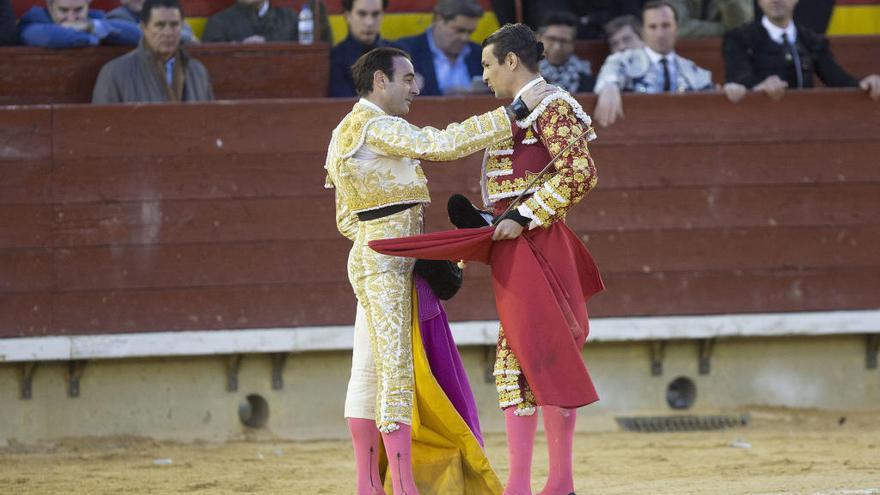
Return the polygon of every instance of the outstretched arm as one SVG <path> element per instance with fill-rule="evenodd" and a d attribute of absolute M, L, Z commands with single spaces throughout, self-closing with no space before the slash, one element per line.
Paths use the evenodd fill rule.
<path fill-rule="evenodd" d="M 460 123 L 454 123 L 441 130 L 430 127 L 420 128 L 409 123 L 405 119 L 394 117 L 380 118 L 369 124 L 366 133 L 365 144 L 379 152 L 389 156 L 398 156 L 435 161 L 450 161 L 466 156 L 485 148 L 498 141 L 512 136 L 511 123 L 503 107 L 483 114 L 471 117 Z"/>

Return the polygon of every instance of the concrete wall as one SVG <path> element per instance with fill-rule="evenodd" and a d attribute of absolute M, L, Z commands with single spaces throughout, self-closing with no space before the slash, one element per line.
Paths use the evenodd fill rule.
<path fill-rule="evenodd" d="M 338 438 L 346 436 L 341 411 L 350 363 L 350 352 L 289 354 L 283 374 L 284 389 L 271 389 L 271 361 L 269 355 L 246 355 L 240 364 L 238 392 L 226 392 L 226 357 L 106 360 L 88 361 L 80 381 L 80 397 L 67 397 L 67 363 L 39 364 L 33 376 L 33 399 L 23 401 L 19 396 L 20 365 L 0 364 L 0 443 L 11 440 L 27 443 L 64 437 L 122 435 L 134 435 L 186 441 L 200 439 L 221 441 L 255 435 L 295 439 Z M 697 374 L 697 341 L 668 341 L 661 376 L 650 375 L 650 345 L 646 342 L 598 343 L 587 345 L 585 357 L 603 400 L 582 410 L 580 430 L 605 430 L 615 428 L 614 415 L 673 413 L 664 400 L 668 384 L 679 375 L 691 378 L 697 386 L 697 400 L 689 412 L 710 413 L 759 405 L 837 409 L 880 409 L 880 370 L 865 369 L 865 336 L 845 335 L 839 336 L 796 338 L 747 338 L 720 340 L 715 344 L 710 375 Z M 485 382 L 486 356 L 484 347 L 466 347 L 461 350 L 486 431 L 502 431 L 504 419 L 496 407 L 494 384 Z M 255 431 L 240 424 L 237 408 L 248 394 L 259 394 L 269 402 L 270 414 L 266 428 Z"/>

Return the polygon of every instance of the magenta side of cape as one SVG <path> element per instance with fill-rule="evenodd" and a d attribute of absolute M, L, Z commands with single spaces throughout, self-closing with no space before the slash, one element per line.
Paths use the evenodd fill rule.
<path fill-rule="evenodd" d="M 483 442 L 477 407 L 469 381 L 451 332 L 445 311 L 441 303 L 425 281 L 418 277 L 413 277 L 418 296 L 420 331 L 431 371 L 440 386 L 458 413 L 469 427 L 481 446 Z"/>

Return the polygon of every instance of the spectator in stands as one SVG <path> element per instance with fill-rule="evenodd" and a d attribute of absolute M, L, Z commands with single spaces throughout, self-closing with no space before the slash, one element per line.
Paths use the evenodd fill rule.
<path fill-rule="evenodd" d="M 631 49 L 640 48 L 644 46 L 641 36 L 641 25 L 639 19 L 632 15 L 625 15 L 614 18 L 605 25 L 605 29 L 606 39 L 611 53 L 616 53 Z"/>
<path fill-rule="evenodd" d="M 24 14 L 19 22 L 19 37 L 22 44 L 52 48 L 67 48 L 101 44 L 136 45 L 142 36 L 136 23 L 117 20 L 107 20 L 102 11 L 89 9 L 89 0 L 47 0 L 47 7 L 33 7 Z"/>
<path fill-rule="evenodd" d="M 707 90 L 713 88 L 711 72 L 699 67 L 692 61 L 679 56 L 675 52 L 677 37 L 677 23 L 676 12 L 667 0 L 651 0 L 645 4 L 642 15 L 643 21 L 642 30 L 646 47 L 628 50 L 609 56 L 600 70 L 595 88 L 598 97 L 593 116 L 601 126 L 608 126 L 624 116 L 621 95 L 621 91 L 631 91 L 643 93 L 679 92 Z"/>
<path fill-rule="evenodd" d="M 539 61 L 539 72 L 546 81 L 562 88 L 571 93 L 592 91 L 595 80 L 589 61 L 579 59 L 574 53 L 575 41 L 578 23 L 577 19 L 572 13 L 565 11 L 557 11 L 548 13 L 538 31 L 538 40 L 543 43 L 545 58 Z"/>
<path fill-rule="evenodd" d="M 351 70 L 351 66 L 355 63 L 360 56 L 375 48 L 383 46 L 394 46 L 394 43 L 382 38 L 380 32 L 384 11 L 387 7 L 389 0 L 342 0 L 343 13 L 348 29 L 348 36 L 331 50 L 330 67 L 330 89 L 329 93 L 331 97 L 352 97 L 357 95 Z"/>
<path fill-rule="evenodd" d="M 269 0 L 237 0 L 234 5 L 209 17 L 202 35 L 202 42 L 232 42 L 257 43 L 298 40 L 298 13 L 292 9 L 272 6 Z M 329 42 L 331 33 L 324 3 L 318 0 L 308 0 L 312 13 L 318 12 L 317 18 L 320 29 L 320 41 Z"/>
<path fill-rule="evenodd" d="M 16 21 L 12 7 L 11 0 L 0 0 L 0 46 L 9 45 L 13 45 L 17 43 L 16 28 Z"/>
<path fill-rule="evenodd" d="M 421 86 L 420 95 L 437 95 L 462 94 L 489 91 L 482 81 L 481 47 L 469 40 L 483 14 L 483 9 L 476 0 L 439 0 L 435 5 L 432 25 L 423 34 L 400 39 L 396 43 L 410 54 Z"/>
<path fill-rule="evenodd" d="M 127 21 L 134 23 L 139 23 L 140 19 L 140 13 L 145 0 L 120 0 L 121 5 L 107 13 L 106 19 L 115 19 Z M 185 43 L 191 43 L 199 41 L 188 24 L 184 23 L 182 30 L 182 41 Z"/>
<path fill-rule="evenodd" d="M 794 22 L 801 27 L 807 27 L 816 33 L 825 34 L 828 28 L 835 6 L 835 0 L 810 0 L 797 3 L 794 14 Z M 759 0 L 754 0 L 755 19 L 758 19 L 764 14 L 759 5 Z"/>
<path fill-rule="evenodd" d="M 636 16 L 640 14 L 644 0 L 524 0 L 520 2 L 522 10 L 522 19 L 517 19 L 516 4 L 513 0 L 492 0 L 491 4 L 500 24 L 522 22 L 537 30 L 542 20 L 542 12 L 566 10 L 572 12 L 578 19 L 577 39 L 602 39 L 604 35 L 604 25 L 613 18 L 627 14 Z"/>
<path fill-rule="evenodd" d="M 146 0 L 141 11 L 141 28 L 143 32 L 143 40 L 136 49 L 107 63 L 101 70 L 94 88 L 92 102 L 98 104 L 137 102 L 168 102 L 213 100 L 213 92 L 207 71 L 199 61 L 191 58 L 181 46 L 183 12 L 178 0 Z"/>
<path fill-rule="evenodd" d="M 827 87 L 859 87 L 868 92 L 871 98 L 880 100 L 880 75 L 872 74 L 859 81 L 839 66 L 834 59 L 827 38 L 793 22 L 793 15 L 797 0 L 758 0 L 764 13 L 761 19 L 731 31 L 725 35 L 723 45 L 726 73 L 725 93 L 731 101 L 739 101 L 749 89 L 762 92 L 777 100 L 783 97 L 786 88 L 810 88 L 814 86 L 813 73 L 817 74 Z"/>
<path fill-rule="evenodd" d="M 754 20 L 754 11 L 753 0 L 670 0 L 677 13 L 679 21 L 678 35 L 683 38 L 694 37 L 706 37 L 721 36 L 727 31 Z"/>

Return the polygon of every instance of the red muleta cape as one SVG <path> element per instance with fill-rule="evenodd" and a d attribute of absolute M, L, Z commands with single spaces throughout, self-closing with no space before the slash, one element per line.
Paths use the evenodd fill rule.
<path fill-rule="evenodd" d="M 527 230 L 514 240 L 492 242 L 493 227 L 444 231 L 408 237 L 370 241 L 370 247 L 381 254 L 428 259 L 479 261 L 490 265 L 498 313 L 509 344 L 517 358 L 539 405 L 549 405 L 567 408 L 581 407 L 599 399 L 581 355 L 581 350 L 589 331 L 586 301 L 605 287 L 592 257 L 578 237 L 562 222 L 555 222 L 550 227 Z"/>

